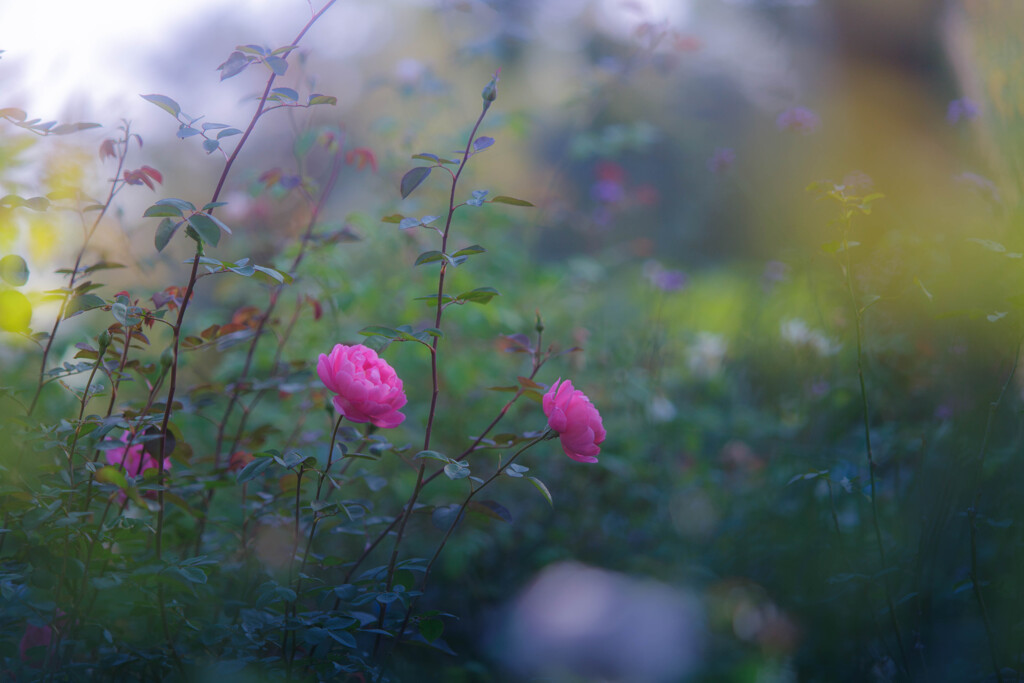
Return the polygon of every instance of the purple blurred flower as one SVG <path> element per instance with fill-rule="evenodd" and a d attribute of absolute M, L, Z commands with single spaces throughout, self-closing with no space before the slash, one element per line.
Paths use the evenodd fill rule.
<path fill-rule="evenodd" d="M 779 261 L 768 261 L 765 265 L 761 279 L 762 288 L 767 291 L 772 289 L 778 283 L 783 281 L 788 278 L 789 267 L 786 263 Z"/>
<path fill-rule="evenodd" d="M 947 109 L 946 119 L 951 126 L 962 120 L 967 121 L 977 118 L 980 113 L 978 105 L 968 98 L 961 98 L 950 102 Z"/>
<path fill-rule="evenodd" d="M 964 172 L 954 177 L 956 180 L 966 185 L 986 199 L 995 203 L 1000 203 L 1000 196 L 998 190 L 992 181 L 978 174 L 971 172 Z"/>
<path fill-rule="evenodd" d="M 828 394 L 830 390 L 830 383 L 826 380 L 822 378 L 817 378 L 813 381 L 812 381 L 808 388 L 811 395 L 816 398 L 820 398 Z"/>
<path fill-rule="evenodd" d="M 731 148 L 716 148 L 713 154 L 706 162 L 707 167 L 710 172 L 717 175 L 729 171 L 736 161 L 736 152 Z"/>
<path fill-rule="evenodd" d="M 663 291 L 677 291 L 682 289 L 686 286 L 688 279 L 686 275 L 682 271 L 676 270 L 667 270 L 659 272 L 652 281 L 655 286 Z"/>
<path fill-rule="evenodd" d="M 613 180 L 598 180 L 591 188 L 591 197 L 595 200 L 604 203 L 616 203 L 624 200 L 625 192 L 622 184 Z"/>
<path fill-rule="evenodd" d="M 784 111 L 777 116 L 776 123 L 777 128 L 784 131 L 798 132 L 804 134 L 808 134 L 814 132 L 820 124 L 820 120 L 817 114 L 808 108 L 802 107 L 794 107 Z"/>
<path fill-rule="evenodd" d="M 652 259 L 644 264 L 643 272 L 648 281 L 656 288 L 666 292 L 678 291 L 684 288 L 688 283 L 688 277 L 682 270 L 667 270 L 658 262 Z"/>

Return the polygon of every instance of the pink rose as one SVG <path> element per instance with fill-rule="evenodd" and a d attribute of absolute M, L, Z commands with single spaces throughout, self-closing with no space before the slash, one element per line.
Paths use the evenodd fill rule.
<path fill-rule="evenodd" d="M 19 655 L 21 660 L 36 668 L 41 666 L 44 658 L 29 650 L 36 648 L 49 648 L 54 630 L 63 627 L 67 620 L 63 611 L 58 608 L 57 613 L 58 618 L 56 623 L 43 626 L 36 626 L 27 622 L 23 636 L 19 644 Z"/>
<path fill-rule="evenodd" d="M 134 443 L 128 448 L 114 448 L 106 451 L 106 459 L 109 465 L 122 465 L 127 475 L 133 477 L 141 476 L 147 469 L 159 469 L 158 460 L 145 451 L 142 443 Z M 171 467 L 171 457 L 164 457 L 164 469 L 168 471 Z M 127 445 L 129 438 L 128 431 L 122 433 L 121 441 Z"/>
<path fill-rule="evenodd" d="M 318 375 L 328 390 L 336 394 L 333 400 L 335 408 L 350 421 L 358 423 L 369 422 L 378 427 L 385 428 L 396 427 L 404 421 L 405 415 L 398 410 L 407 403 L 402 383 L 391 366 L 377 355 L 375 351 L 361 344 L 350 346 L 337 344 L 329 355 L 320 354 L 317 366 Z"/>
<path fill-rule="evenodd" d="M 558 379 L 544 396 L 542 404 L 550 428 L 559 433 L 562 446 L 567 456 L 577 461 L 591 463 L 597 462 L 597 456 L 600 452 L 599 445 L 605 440 L 606 434 L 600 414 L 583 392 L 574 388 L 571 381 Z"/>

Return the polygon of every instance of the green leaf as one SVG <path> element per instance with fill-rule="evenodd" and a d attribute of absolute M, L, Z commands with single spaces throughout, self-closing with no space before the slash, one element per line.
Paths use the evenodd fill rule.
<path fill-rule="evenodd" d="M 169 113 L 176 118 L 181 111 L 180 106 L 172 98 L 159 94 L 152 94 L 148 95 L 142 95 L 142 98 L 154 104 Z"/>
<path fill-rule="evenodd" d="M 322 105 L 337 105 L 337 98 L 333 96 L 315 94 L 310 96 L 308 103 L 309 106 Z"/>
<path fill-rule="evenodd" d="M 359 334 L 366 336 L 381 336 L 389 339 L 393 339 L 401 336 L 401 333 L 396 329 L 380 326 L 368 326 L 359 331 Z"/>
<path fill-rule="evenodd" d="M 432 618 L 428 619 L 420 619 L 418 626 L 419 634 L 428 642 L 432 642 L 440 638 L 444 630 L 444 622 L 439 619 Z"/>
<path fill-rule="evenodd" d="M 413 301 L 425 301 L 432 305 L 436 305 L 437 299 L 437 294 L 428 295 L 414 298 Z M 442 298 L 444 303 L 448 303 L 455 301 L 455 297 L 450 294 L 444 294 Z"/>
<path fill-rule="evenodd" d="M 176 567 L 176 569 L 178 574 L 187 581 L 198 584 L 207 584 L 207 577 L 205 573 L 200 567 L 192 566 Z"/>
<path fill-rule="evenodd" d="M 239 473 L 236 479 L 237 484 L 244 484 L 257 476 L 272 465 L 276 461 L 271 457 L 256 458 L 247 464 Z"/>
<path fill-rule="evenodd" d="M 217 140 L 220 140 L 224 138 L 229 136 L 238 135 L 242 133 L 242 131 L 236 128 L 228 128 L 221 131 L 217 134 Z"/>
<path fill-rule="evenodd" d="M 190 202 L 176 198 L 168 198 L 159 200 L 155 204 L 155 206 L 172 206 L 177 208 L 181 213 L 176 215 L 183 216 L 184 211 L 195 211 L 195 206 Z"/>
<path fill-rule="evenodd" d="M 296 101 L 298 100 L 298 93 L 294 89 L 286 87 L 279 87 L 272 90 L 269 99 Z"/>
<path fill-rule="evenodd" d="M 196 213 L 187 217 L 187 221 L 204 241 L 212 246 L 216 247 L 220 239 L 220 229 L 216 222 L 213 221 L 209 215 L 201 213 Z"/>
<path fill-rule="evenodd" d="M 277 76 L 283 76 L 286 72 L 289 64 L 282 58 L 274 56 L 270 56 L 265 59 L 265 62 Z"/>
<path fill-rule="evenodd" d="M 458 461 L 452 461 L 443 468 L 445 473 L 451 480 L 458 480 L 469 476 L 471 473 L 469 465 L 464 462 Z"/>
<path fill-rule="evenodd" d="M 174 236 L 174 232 L 176 231 L 183 221 L 174 221 L 169 218 L 164 218 L 157 227 L 157 232 L 153 241 L 157 248 L 157 251 L 164 251 L 164 249 Z"/>
<path fill-rule="evenodd" d="M 400 224 L 406 217 L 403 215 L 395 213 L 381 218 L 381 222 L 396 224 Z"/>
<path fill-rule="evenodd" d="M 26 284 L 29 276 L 29 271 L 25 259 L 17 255 L 12 254 L 0 258 L 0 277 L 9 284 L 16 287 Z"/>
<path fill-rule="evenodd" d="M 183 217 L 182 209 L 176 206 L 169 204 L 160 204 L 158 203 L 146 209 L 142 217 Z"/>
<path fill-rule="evenodd" d="M 129 306 L 124 303 L 118 302 L 111 305 L 111 312 L 117 321 L 126 326 L 133 326 L 142 322 L 143 318 L 139 315 L 141 308 L 134 306 Z"/>
<path fill-rule="evenodd" d="M 106 303 L 102 298 L 96 295 L 87 293 L 78 295 L 72 298 L 68 303 L 65 309 L 64 318 L 67 319 L 81 312 L 104 306 Z"/>
<path fill-rule="evenodd" d="M 431 161 L 437 163 L 440 159 L 437 155 L 430 153 L 419 153 L 410 157 L 413 159 Z"/>
<path fill-rule="evenodd" d="M 512 462 L 505 470 L 504 475 L 514 478 L 522 478 L 529 468 Z M 495 440 L 503 443 L 507 441 L 516 441 L 517 439 L 516 435 L 498 435 Z M 507 439 L 502 437 L 511 437 Z"/>
<path fill-rule="evenodd" d="M 416 454 L 413 459 L 429 458 L 441 461 L 447 463 L 451 463 L 451 458 L 435 451 L 429 450 L 424 450 Z"/>
<path fill-rule="evenodd" d="M 533 484 L 543 495 L 551 506 L 553 507 L 553 500 L 550 492 L 544 483 L 539 479 L 532 476 L 528 476 L 527 479 L 529 479 Z"/>
<path fill-rule="evenodd" d="M 212 139 L 207 139 L 203 141 L 202 145 L 207 154 L 210 154 L 215 151 L 219 148 L 219 141 Z"/>
<path fill-rule="evenodd" d="M 405 199 L 429 176 L 432 169 L 429 167 L 416 167 L 407 172 L 401 180 L 400 187 L 401 198 Z"/>
<path fill-rule="evenodd" d="M 420 254 L 417 258 L 414 264 L 416 266 L 427 263 L 439 261 L 447 261 L 451 263 L 450 257 L 440 251 L 432 250 Z"/>
<path fill-rule="evenodd" d="M 458 295 L 457 299 L 465 302 L 469 302 L 481 304 L 487 304 L 492 299 L 500 294 L 496 289 L 489 287 L 482 287 Z"/>
<path fill-rule="evenodd" d="M 496 520 L 508 523 L 512 522 L 512 516 L 508 509 L 495 501 L 491 500 L 478 501 L 474 500 L 469 503 L 467 507 L 473 511 Z"/>
<path fill-rule="evenodd" d="M 482 253 L 486 253 L 486 249 L 479 245 L 471 245 L 471 246 L 461 249 L 457 251 L 452 255 L 455 257 L 464 256 Z"/>
<path fill-rule="evenodd" d="M 291 284 L 293 281 L 293 276 L 273 268 L 258 265 L 254 265 L 253 268 L 257 273 L 260 273 L 281 284 Z"/>
<path fill-rule="evenodd" d="M 228 234 L 233 234 L 231 229 L 217 217 L 211 214 L 207 213 L 208 214 L 203 214 L 216 224 L 220 229 Z"/>
<path fill-rule="evenodd" d="M 226 61 L 221 64 L 217 69 L 221 71 L 220 80 L 222 81 L 236 75 L 246 68 L 250 63 L 243 53 L 236 50 L 231 53 Z"/>
<path fill-rule="evenodd" d="M 104 466 L 95 473 L 95 478 L 96 482 L 113 484 L 122 489 L 128 489 L 129 485 L 125 476 L 120 467 L 112 466 Z"/>
<path fill-rule="evenodd" d="M 528 201 L 507 196 L 499 195 L 491 199 L 488 203 L 498 203 L 511 205 L 515 206 L 534 207 L 535 205 Z"/>
<path fill-rule="evenodd" d="M 860 243 L 855 241 L 838 241 L 836 242 L 830 242 L 822 245 L 821 247 L 822 251 L 828 254 L 836 254 L 846 250 L 860 245 Z"/>

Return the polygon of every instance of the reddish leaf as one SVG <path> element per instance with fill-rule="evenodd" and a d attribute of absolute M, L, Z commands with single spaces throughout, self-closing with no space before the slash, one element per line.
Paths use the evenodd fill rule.
<path fill-rule="evenodd" d="M 154 168 L 148 166 L 144 166 L 139 169 L 143 174 L 148 176 L 157 182 L 162 184 L 162 174 Z"/>
<path fill-rule="evenodd" d="M 116 158 L 115 143 L 114 139 L 106 139 L 101 144 L 99 154 L 101 160 L 107 158 L 107 157 Z"/>

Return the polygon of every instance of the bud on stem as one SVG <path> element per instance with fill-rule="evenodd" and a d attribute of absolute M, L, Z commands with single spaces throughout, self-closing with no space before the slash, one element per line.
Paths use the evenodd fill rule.
<path fill-rule="evenodd" d="M 500 68 L 499 68 L 492 77 L 492 78 L 482 91 L 482 97 L 484 102 L 483 106 L 485 111 L 489 108 L 490 104 L 496 100 L 497 94 L 497 84 L 499 80 Z"/>

